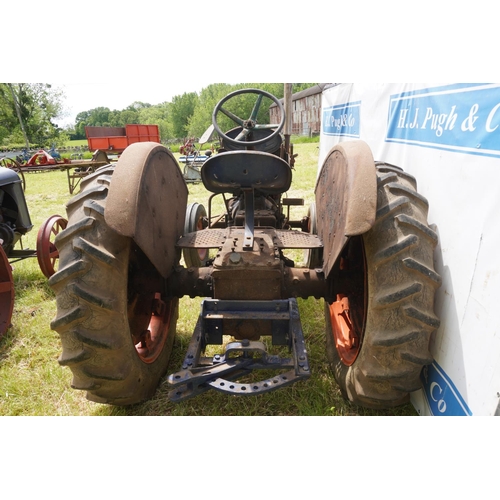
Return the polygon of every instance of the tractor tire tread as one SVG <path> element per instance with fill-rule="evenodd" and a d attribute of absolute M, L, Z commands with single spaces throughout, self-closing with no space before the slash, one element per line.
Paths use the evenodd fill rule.
<path fill-rule="evenodd" d="M 439 320 L 434 312 L 434 294 L 441 281 L 440 276 L 434 271 L 433 254 L 437 241 L 437 234 L 427 224 L 428 203 L 426 198 L 416 192 L 416 179 L 396 167 L 384 164 L 377 164 L 378 187 L 376 221 L 372 229 L 363 235 L 367 264 L 368 300 L 365 330 L 360 352 L 355 360 L 349 367 L 342 362 L 336 349 L 331 332 L 328 303 L 324 305 L 327 324 L 327 350 L 331 366 L 343 395 L 354 404 L 376 409 L 389 408 L 409 401 L 409 394 L 420 387 L 420 375 L 422 368 L 433 361 L 429 349 L 430 334 L 439 326 Z"/>
<path fill-rule="evenodd" d="M 130 258 L 133 244 L 132 240 L 117 233 L 106 224 L 104 214 L 109 187 L 114 168 L 107 165 L 86 178 L 81 191 L 67 204 L 68 224 L 66 230 L 60 233 L 56 243 L 60 256 L 59 269 L 49 281 L 56 295 L 57 311 L 50 327 L 58 332 L 61 340 L 62 352 L 58 360 L 60 365 L 69 367 L 73 375 L 72 388 L 86 391 L 87 400 L 118 405 L 135 404 L 150 398 L 156 390 L 159 380 L 166 372 L 175 333 L 178 310 L 178 299 L 173 299 L 168 335 L 159 355 L 153 362 L 146 363 L 139 356 L 131 336 L 127 308 L 127 288 Z"/>

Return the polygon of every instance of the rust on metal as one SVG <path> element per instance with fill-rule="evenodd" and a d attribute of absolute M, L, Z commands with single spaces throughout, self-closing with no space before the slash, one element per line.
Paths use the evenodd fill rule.
<path fill-rule="evenodd" d="M 367 231 L 373 226 L 375 219 L 377 195 L 375 163 L 369 146 L 364 141 L 353 141 L 339 144 L 333 148 L 327 156 L 319 174 L 315 192 L 317 212 L 317 219 L 318 235 L 324 244 L 324 262 L 323 267 L 326 277 L 330 273 L 342 249 L 350 236 L 362 234 Z"/>
<path fill-rule="evenodd" d="M 284 273 L 283 290 L 283 298 L 301 297 L 305 299 L 311 297 L 318 299 L 322 298 L 326 296 L 326 283 L 321 269 L 295 268 L 286 268 Z"/>
<path fill-rule="evenodd" d="M 137 352 L 142 361 L 149 364 L 154 362 L 158 358 L 167 339 L 174 305 L 174 301 L 170 300 L 166 302 L 162 300 L 160 293 L 155 293 L 154 297 L 150 303 L 140 311 L 149 321 L 147 328 L 134 338 Z"/>
<path fill-rule="evenodd" d="M 206 229 L 187 234 L 180 238 L 176 246 L 182 248 L 196 248 L 200 249 L 205 248 L 218 248 L 232 235 L 238 238 L 239 229 L 231 227 L 226 229 Z M 300 231 L 286 230 L 276 230 L 272 229 L 273 235 L 273 241 L 276 246 L 281 249 L 292 249 L 323 248 L 322 242 L 318 236 Z M 269 233 L 269 229 L 255 229 L 255 237 L 264 237 L 265 234 Z"/>
<path fill-rule="evenodd" d="M 213 263 L 213 276 L 214 298 L 240 300 L 272 300 L 281 298 L 281 288 L 283 263 L 273 237 L 274 230 L 272 229 L 255 232 L 252 249 L 246 250 L 245 228 L 229 228 L 228 234 Z"/>
<path fill-rule="evenodd" d="M 177 243 L 178 248 L 193 248 L 204 249 L 217 248 L 223 244 L 225 240 L 227 229 L 204 229 L 202 230 L 190 233 L 181 237 Z"/>
<path fill-rule="evenodd" d="M 106 223 L 118 233 L 132 238 L 164 277 L 168 277 L 173 270 L 177 260 L 177 250 L 174 245 L 183 233 L 188 192 L 187 186 L 180 169 L 172 153 L 162 145 L 152 142 L 133 143 L 128 147 L 117 162 L 110 187 L 105 214 Z"/>

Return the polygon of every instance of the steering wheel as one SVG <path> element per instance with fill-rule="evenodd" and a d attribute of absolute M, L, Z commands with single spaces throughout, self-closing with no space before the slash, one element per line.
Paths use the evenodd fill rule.
<path fill-rule="evenodd" d="M 218 102 L 213 112 L 212 121 L 215 129 L 221 138 L 236 147 L 249 147 L 260 145 L 265 143 L 279 134 L 283 127 L 285 122 L 284 110 L 280 101 L 273 95 L 265 91 L 258 89 L 240 89 L 229 94 Z M 239 95 L 252 93 L 257 95 L 257 99 L 253 107 L 250 117 L 245 120 L 237 116 L 231 112 L 223 108 L 224 104 L 231 99 Z M 279 124 L 258 124 L 256 120 L 262 101 L 265 96 L 270 99 L 279 107 L 281 120 Z M 220 128 L 217 122 L 217 116 L 219 112 L 224 114 L 242 128 L 241 132 L 234 138 L 223 132 Z M 264 130 L 274 130 L 271 134 L 263 138 L 255 140 L 244 140 L 251 135 L 252 131 L 262 131 Z"/>

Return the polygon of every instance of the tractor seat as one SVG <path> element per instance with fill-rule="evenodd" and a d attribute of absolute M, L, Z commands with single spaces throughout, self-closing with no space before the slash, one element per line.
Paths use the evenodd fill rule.
<path fill-rule="evenodd" d="M 202 181 L 206 189 L 214 193 L 233 193 L 243 189 L 254 189 L 266 194 L 276 194 L 283 193 L 289 189 L 292 178 L 291 170 L 287 162 L 275 155 L 258 151 L 233 151 L 220 153 L 209 158 L 203 165 L 201 172 Z"/>

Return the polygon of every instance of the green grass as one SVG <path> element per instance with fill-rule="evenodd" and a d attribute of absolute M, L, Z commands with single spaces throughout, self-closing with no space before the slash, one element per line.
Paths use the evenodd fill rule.
<path fill-rule="evenodd" d="M 286 388 L 258 396 L 243 397 L 229 396 L 214 391 L 210 391 L 191 400 L 176 404 L 168 402 L 169 387 L 165 380 L 160 385 L 154 397 L 145 403 L 129 407 L 117 407 L 88 402 L 84 393 L 70 388 L 72 376 L 69 369 L 60 367 L 57 361 L 61 348 L 58 334 L 48 326 L 55 315 L 55 297 L 40 269 L 35 257 L 14 264 L 14 276 L 16 297 L 11 327 L 0 341 L 0 415 L 177 415 L 302 415 L 417 415 L 411 404 L 393 410 L 373 411 L 354 406 L 343 399 L 330 371 L 326 358 L 324 333 L 323 300 L 299 300 L 302 325 L 310 359 L 311 377 Z M 65 215 L 64 205 L 70 198 L 66 173 L 62 171 L 26 174 L 26 197 L 34 228 L 23 240 L 25 248 L 36 248 L 36 236 L 39 228 L 47 218 L 54 214 Z M 297 155 L 292 186 L 287 196 L 305 198 L 305 206 L 293 208 L 298 218 L 306 214 L 308 205 L 313 199 L 317 168 L 318 143 L 304 143 L 295 146 L 294 151 Z M 184 297 L 180 302 L 180 316 L 169 372 L 179 369 L 196 322 L 201 300 Z M 189 184 L 189 201 L 196 201 L 208 207 L 208 194 L 201 184 Z"/>

